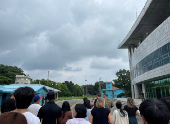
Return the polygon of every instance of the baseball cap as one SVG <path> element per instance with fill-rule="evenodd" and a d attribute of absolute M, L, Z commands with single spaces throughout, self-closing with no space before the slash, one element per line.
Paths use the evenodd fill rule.
<path fill-rule="evenodd" d="M 40 99 L 39 95 L 35 95 L 33 99 L 34 101 L 35 102 L 39 100 Z"/>

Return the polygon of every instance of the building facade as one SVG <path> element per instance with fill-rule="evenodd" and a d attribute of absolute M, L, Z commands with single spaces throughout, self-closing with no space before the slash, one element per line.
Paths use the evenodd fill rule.
<path fill-rule="evenodd" d="M 112 86 L 112 82 L 106 82 L 106 89 L 102 89 L 101 91 L 101 95 L 103 98 L 103 94 L 106 93 L 108 94 L 108 97 L 106 97 L 112 99 L 113 98 L 117 98 L 118 95 L 122 93 L 125 93 L 125 91 L 116 87 Z M 126 98 L 126 96 L 121 97 L 124 98 Z"/>
<path fill-rule="evenodd" d="M 143 91 L 145 98 L 158 98 L 165 97 L 170 95 L 170 16 L 169 18 L 170 10 L 170 0 L 148 0 L 140 15 L 133 26 L 129 33 L 118 47 L 120 49 L 128 49 L 129 57 L 129 62 L 131 77 L 131 83 L 132 97 L 135 98 L 140 98 L 141 91 Z"/>
<path fill-rule="evenodd" d="M 31 77 L 23 75 L 16 75 L 15 82 L 15 84 L 30 84 L 32 79 Z"/>
<path fill-rule="evenodd" d="M 15 90 L 21 87 L 29 87 L 33 88 L 36 94 L 40 96 L 46 95 L 49 91 L 44 85 L 40 85 L 30 84 L 31 85 L 25 84 L 21 84 L 23 85 L 17 84 L 14 84 L 10 85 L 0 85 L 0 107 L 1 105 L 5 100 L 9 98 L 11 93 L 14 93 Z M 42 99 L 41 98 L 40 103 L 42 103 Z"/>

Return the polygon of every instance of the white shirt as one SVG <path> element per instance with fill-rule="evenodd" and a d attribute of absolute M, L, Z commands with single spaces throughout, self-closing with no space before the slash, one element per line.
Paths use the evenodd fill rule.
<path fill-rule="evenodd" d="M 88 116 L 85 118 L 88 122 L 89 121 L 91 113 L 91 110 L 93 109 L 86 109 L 87 111 L 86 115 Z"/>
<path fill-rule="evenodd" d="M 112 117 L 113 123 L 114 124 L 129 124 L 129 122 L 128 115 L 124 116 L 126 117 L 121 117 L 118 111 L 119 110 L 114 110 Z"/>
<path fill-rule="evenodd" d="M 24 112 L 26 113 L 22 113 L 26 118 L 28 124 L 41 124 L 40 121 L 40 119 L 30 112 Z"/>
<path fill-rule="evenodd" d="M 41 106 L 38 104 L 32 104 L 28 107 L 28 111 L 35 115 L 36 117 L 38 115 L 39 109 L 43 106 Z"/>
<path fill-rule="evenodd" d="M 91 123 L 83 118 L 72 118 L 74 119 L 70 119 L 65 123 L 68 124 L 91 124 Z"/>

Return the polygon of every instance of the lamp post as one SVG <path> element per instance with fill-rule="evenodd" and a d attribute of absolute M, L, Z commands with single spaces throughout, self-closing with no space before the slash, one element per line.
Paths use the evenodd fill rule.
<path fill-rule="evenodd" d="M 86 84 L 86 96 L 87 94 L 87 82 Z M 85 79 L 85 83 L 87 80 L 88 79 Z"/>

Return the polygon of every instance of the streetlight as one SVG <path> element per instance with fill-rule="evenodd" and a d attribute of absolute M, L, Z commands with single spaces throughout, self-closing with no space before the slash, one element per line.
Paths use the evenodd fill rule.
<path fill-rule="evenodd" d="M 86 96 L 87 94 L 87 82 L 86 84 Z M 87 81 L 87 79 L 84 80 Z"/>

